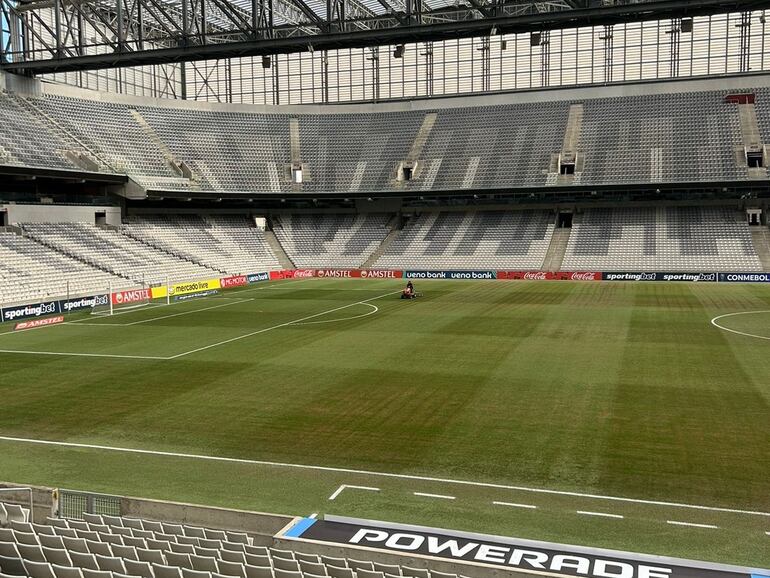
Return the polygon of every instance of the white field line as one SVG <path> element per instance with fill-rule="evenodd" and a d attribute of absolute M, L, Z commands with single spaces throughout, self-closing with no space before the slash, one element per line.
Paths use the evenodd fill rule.
<path fill-rule="evenodd" d="M 236 305 L 245 302 L 252 301 L 256 298 L 244 298 L 240 299 L 234 298 L 227 298 L 228 302 L 223 304 L 166 315 L 141 320 L 127 323 L 87 323 L 80 320 L 69 322 L 66 324 L 77 324 L 83 326 L 127 327 L 179 316 L 193 314 L 199 312 Z"/>
<path fill-rule="evenodd" d="M 413 495 L 422 497 L 426 497 L 439 499 L 450 500 L 455 500 L 457 497 L 446 495 L 427 493 L 417 492 L 413 492 Z"/>
<path fill-rule="evenodd" d="M 349 307 L 359 304 L 365 304 L 370 301 L 400 292 L 396 291 L 366 300 L 353 303 L 284 323 L 259 330 L 258 331 L 206 346 L 197 349 L 172 356 L 150 356 L 83 353 L 28 351 L 0 349 L 0 353 L 36 355 L 65 356 L 104 358 L 120 358 L 131 359 L 160 360 L 167 361 L 193 353 L 222 345 L 248 337 L 304 321 Z M 130 324 L 114 324 L 120 326 L 132 325 Z M 235 303 L 217 306 L 218 307 L 235 304 Z M 199 309 L 191 312 L 203 311 Z"/>
<path fill-rule="evenodd" d="M 694 527 L 699 528 L 714 529 L 718 529 L 718 526 L 709 524 L 690 523 L 686 522 L 667 520 L 667 524 L 678 526 Z"/>
<path fill-rule="evenodd" d="M 537 506 L 533 505 L 525 504 L 513 503 L 509 502 L 493 501 L 493 505 L 496 505 L 510 507 L 528 509 L 537 509 Z"/>
<path fill-rule="evenodd" d="M 355 485 L 342 484 L 335 491 L 327 500 L 331 501 L 335 500 L 344 490 L 349 489 L 354 489 L 366 491 L 379 492 L 380 490 L 379 488 L 363 486 Z"/>
<path fill-rule="evenodd" d="M 770 536 L 770 531 L 764 533 L 768 536 Z"/>
<path fill-rule="evenodd" d="M 185 315 L 192 314 L 204 311 L 227 307 L 254 300 L 254 298 L 247 298 L 245 299 L 240 299 L 236 301 L 231 300 L 227 303 L 217 305 L 193 310 L 187 311 L 146 319 L 124 324 L 124 326 L 131 326 L 180 316 Z"/>
<path fill-rule="evenodd" d="M 82 353 L 58 352 L 26 351 L 18 350 L 11 350 L 1 349 L 0 353 L 19 354 L 35 355 L 58 356 L 93 357 L 104 358 L 132 359 L 153 360 L 167 360 L 170 359 L 166 357 L 152 356 L 130 355 L 108 354 Z"/>
<path fill-rule="evenodd" d="M 715 317 L 711 319 L 711 324 L 720 329 L 726 331 L 736 334 L 749 337 L 766 340 L 770 340 L 770 336 L 762 336 L 736 330 L 725 327 L 717 323 L 717 321 L 723 318 L 740 315 L 753 314 L 770 313 L 770 310 L 763 310 L 761 311 L 748 311 L 725 314 Z"/>
<path fill-rule="evenodd" d="M 598 512 L 586 511 L 579 510 L 575 513 L 582 515 L 601 517 L 611 518 L 618 519 L 624 519 L 623 515 L 614 514 Z"/>
<path fill-rule="evenodd" d="M 89 444 L 4 436 L 0 436 L 0 440 L 11 442 L 106 451 L 207 461 L 222 463 L 229 463 L 309 470 L 387 478 L 442 483 L 463 486 L 477 487 L 591 499 L 688 509 L 766 517 L 770 518 L 770 512 L 755 511 L 671 502 L 639 499 L 537 488 L 464 480 L 407 474 L 402 474 L 326 466 L 300 464 L 205 455 Z"/>
<path fill-rule="evenodd" d="M 402 291 L 395 291 L 364 300 L 331 309 L 291 321 L 286 322 L 242 335 L 198 348 L 172 356 L 166 359 L 175 359 L 231 343 L 270 331 L 284 327 L 296 324 L 347 308 L 360 304 L 365 304 L 371 301 L 399 293 Z"/>
<path fill-rule="evenodd" d="M 296 325 L 307 325 L 322 324 L 352 320 L 369 316 L 375 314 L 379 311 L 378 307 L 369 303 L 362 303 L 365 305 L 373 309 L 366 313 L 349 317 L 334 319 L 327 320 L 313 321 L 301 323 L 293 323 Z"/>

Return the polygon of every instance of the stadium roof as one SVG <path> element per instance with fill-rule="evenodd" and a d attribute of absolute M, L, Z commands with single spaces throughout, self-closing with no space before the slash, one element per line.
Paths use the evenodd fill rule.
<path fill-rule="evenodd" d="M 0 69 L 18 73 L 35 74 L 272 54 L 392 45 L 488 35 L 569 28 L 762 9 L 770 6 L 770 2 L 755 0 L 559 0 L 534 2 L 526 0 L 95 0 L 0 0 L 6 18 L 10 23 L 36 20 L 47 32 L 15 45 L 9 41 L 0 46 Z M 90 25 L 99 32 L 94 39 L 73 32 L 75 19 Z M 44 19 L 43 11 L 54 12 L 54 18 Z M 26 30 L 21 23 L 17 30 Z"/>

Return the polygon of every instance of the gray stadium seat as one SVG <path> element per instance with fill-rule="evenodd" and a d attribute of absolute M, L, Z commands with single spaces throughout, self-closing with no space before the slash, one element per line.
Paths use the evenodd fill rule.
<path fill-rule="evenodd" d="M 187 568 L 182 568 L 182 578 L 211 578 L 211 572 L 205 572 L 194 570 Z"/>
<path fill-rule="evenodd" d="M 407 576 L 415 578 L 430 578 L 430 574 L 428 570 L 424 569 L 402 566 L 402 572 L 403 576 Z"/>
<path fill-rule="evenodd" d="M 220 559 L 225 561 L 238 563 L 241 564 L 246 564 L 246 556 L 244 552 L 236 552 L 222 549 L 224 550 L 220 550 Z"/>
<path fill-rule="evenodd" d="M 50 564 L 46 562 L 36 562 L 24 559 L 23 564 L 26 570 L 27 575 L 31 578 L 56 578 L 56 577 Z"/>
<path fill-rule="evenodd" d="M 122 559 L 111 556 L 103 556 L 95 553 L 95 557 L 97 564 L 99 570 L 111 572 L 125 573 L 125 568 Z"/>
<path fill-rule="evenodd" d="M 126 560 L 129 559 L 134 561 L 138 561 L 138 557 L 136 552 L 136 548 L 130 546 L 112 545 L 112 552 L 113 556 Z"/>
<path fill-rule="evenodd" d="M 95 571 L 99 570 L 94 554 L 88 554 L 74 551 L 70 551 L 69 554 L 74 567 L 78 567 L 86 571 L 86 569 Z"/>
<path fill-rule="evenodd" d="M 296 560 L 283 558 L 272 556 L 273 566 L 274 568 L 288 571 L 297 572 L 299 571 L 299 564 Z"/>
<path fill-rule="evenodd" d="M 275 578 L 302 578 L 301 572 L 297 571 L 291 571 L 283 570 L 278 568 L 274 568 L 273 573 Z"/>
<path fill-rule="evenodd" d="M 38 545 L 32 546 L 32 545 L 17 543 L 17 549 L 22 559 L 27 560 L 43 563 L 46 562 L 45 556 L 43 555 L 42 548 Z"/>
<path fill-rule="evenodd" d="M 192 569 L 202 572 L 219 573 L 219 568 L 217 558 L 206 556 L 190 555 L 189 558 L 192 565 Z"/>
<path fill-rule="evenodd" d="M 339 567 L 332 565 L 326 564 L 327 573 L 333 578 L 355 578 L 355 574 L 353 570 L 349 568 L 345 567 Z"/>
<path fill-rule="evenodd" d="M 274 578 L 272 568 L 269 566 L 254 566 L 247 563 L 244 567 L 246 575 L 246 578 Z"/>
<path fill-rule="evenodd" d="M 63 566 L 52 564 L 52 568 L 56 577 L 57 578 L 83 578 L 82 573 L 80 569 L 68 566 Z"/>
<path fill-rule="evenodd" d="M 38 537 L 40 541 L 40 545 L 43 547 L 57 549 L 61 550 L 66 549 L 63 542 L 63 538 L 59 536 L 51 536 L 43 534 L 39 534 Z"/>
<path fill-rule="evenodd" d="M 80 568 L 84 578 L 112 578 L 112 573 L 110 572 L 100 570 L 96 570 L 88 568 Z"/>
<path fill-rule="evenodd" d="M 234 563 L 221 560 L 218 563 L 219 573 L 223 575 L 236 577 L 241 578 L 245 578 L 245 570 L 243 564 Z"/>
<path fill-rule="evenodd" d="M 148 562 L 129 560 L 131 559 L 123 559 L 127 574 L 144 578 L 154 578 L 151 566 Z"/>
<path fill-rule="evenodd" d="M 401 567 L 397 565 L 384 564 L 376 562 L 373 562 L 374 571 L 392 575 L 397 576 L 401 575 Z"/>
<path fill-rule="evenodd" d="M 109 544 L 100 542 L 98 541 L 86 540 L 86 544 L 88 549 L 91 554 L 98 555 L 108 557 L 112 557 L 112 552 L 111 548 Z"/>
<path fill-rule="evenodd" d="M 36 534 L 32 533 L 19 532 L 14 530 L 13 533 L 14 539 L 17 544 L 32 545 L 39 545 L 39 541 Z"/>
<path fill-rule="evenodd" d="M 152 564 L 165 565 L 166 561 L 163 552 L 156 550 L 136 548 L 138 549 L 136 550 L 139 561 L 143 561 Z"/>
<path fill-rule="evenodd" d="M 0 555 L 9 558 L 19 558 L 20 556 L 17 547 L 15 543 L 7 542 L 0 541 Z"/>
<path fill-rule="evenodd" d="M 155 578 L 180 578 L 182 577 L 180 568 L 171 566 L 152 564 L 152 568 L 154 573 Z"/>
<path fill-rule="evenodd" d="M 0 571 L 6 574 L 17 576 L 27 576 L 27 574 L 21 559 L 17 558 L 10 558 L 0 555 Z"/>
<path fill-rule="evenodd" d="M 89 549 L 86 540 L 79 538 L 62 537 L 64 538 L 61 538 L 65 548 L 66 549 L 71 552 L 91 553 Z"/>
<path fill-rule="evenodd" d="M 168 552 L 165 554 L 167 565 L 171 566 L 175 566 L 180 568 L 184 568 L 193 569 L 192 563 L 189 554 L 181 554 L 173 552 Z"/>
<path fill-rule="evenodd" d="M 55 549 L 42 546 L 43 554 L 49 564 L 54 564 L 64 566 L 72 566 L 71 560 L 66 550 L 62 549 Z"/>

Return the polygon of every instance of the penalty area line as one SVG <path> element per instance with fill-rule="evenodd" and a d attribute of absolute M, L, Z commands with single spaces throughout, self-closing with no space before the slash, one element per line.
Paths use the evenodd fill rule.
<path fill-rule="evenodd" d="M 400 291 L 395 291 L 364 300 L 333 308 L 328 310 L 276 325 L 258 330 L 205 346 L 175 355 L 171 356 L 167 359 L 175 359 L 231 343 L 277 329 L 293 325 L 299 325 L 303 322 L 357 305 L 363 304 L 395 294 L 400 293 Z"/>
<path fill-rule="evenodd" d="M 107 451 L 216 462 L 275 467 L 349 474 L 395 479 L 431 482 L 473 487 L 478 487 L 545 494 L 650 505 L 767 517 L 770 518 L 770 512 L 754 511 L 729 508 L 629 498 L 519 486 L 407 474 L 402 474 L 326 466 L 298 464 L 270 461 L 184 453 L 79 443 L 6 436 L 0 436 L 0 441 Z"/>
<path fill-rule="evenodd" d="M 359 490 L 375 492 L 379 492 L 380 488 L 371 487 L 355 485 L 341 484 L 332 494 L 327 500 L 331 501 L 335 500 L 344 490 L 349 489 L 355 489 Z"/>

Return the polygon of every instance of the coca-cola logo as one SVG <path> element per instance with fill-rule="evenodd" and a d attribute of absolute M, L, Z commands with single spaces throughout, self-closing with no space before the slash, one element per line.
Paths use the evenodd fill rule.
<path fill-rule="evenodd" d="M 586 281 L 595 280 L 596 276 L 595 272 L 575 272 L 571 274 L 571 280 L 577 280 Z"/>
<path fill-rule="evenodd" d="M 311 269 L 307 269 L 305 270 L 295 270 L 293 276 L 296 278 L 309 278 L 314 277 L 315 273 L 315 271 Z"/>
<path fill-rule="evenodd" d="M 546 280 L 547 276 L 546 272 L 538 271 L 540 272 L 528 272 L 524 274 L 524 279 L 529 280 Z"/>

